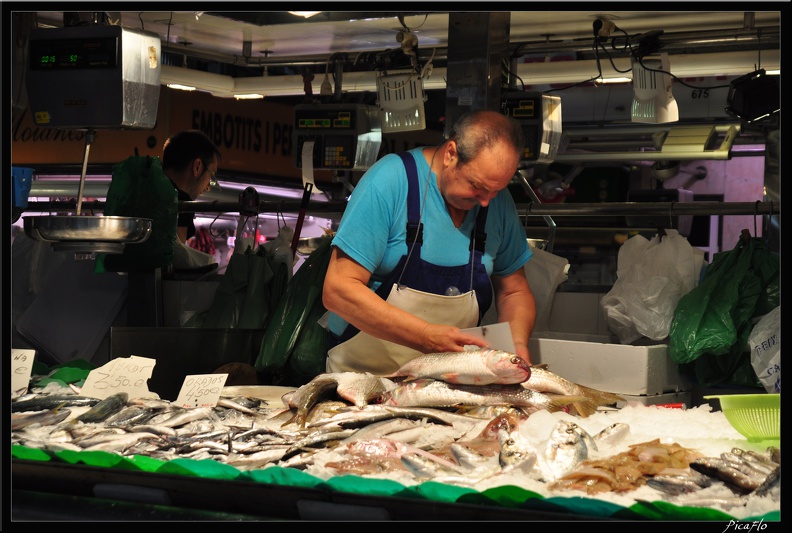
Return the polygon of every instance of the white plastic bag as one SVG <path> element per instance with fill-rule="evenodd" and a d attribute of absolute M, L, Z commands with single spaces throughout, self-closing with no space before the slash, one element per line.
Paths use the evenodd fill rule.
<path fill-rule="evenodd" d="M 536 320 L 534 328 L 535 332 L 548 330 L 549 319 L 555 294 L 559 286 L 568 279 L 569 260 L 535 247 L 532 248 L 533 256 L 524 266 L 525 273 L 535 300 L 536 310 Z M 482 325 L 494 324 L 498 322 L 497 310 L 494 303 L 482 318 Z"/>
<path fill-rule="evenodd" d="M 755 325 L 748 339 L 751 350 L 751 364 L 759 379 L 768 393 L 781 393 L 781 366 L 780 305 L 770 312 L 763 316 Z"/>
<path fill-rule="evenodd" d="M 704 252 L 691 246 L 688 241 L 675 230 L 667 229 L 664 238 L 656 234 L 650 241 L 640 235 L 636 235 L 627 240 L 619 250 L 617 261 L 617 278 L 611 290 L 599 301 L 608 327 L 619 339 L 622 344 L 628 344 L 644 336 L 654 340 L 662 340 L 668 337 L 676 306 L 681 297 L 698 285 L 700 273 L 704 263 Z"/>

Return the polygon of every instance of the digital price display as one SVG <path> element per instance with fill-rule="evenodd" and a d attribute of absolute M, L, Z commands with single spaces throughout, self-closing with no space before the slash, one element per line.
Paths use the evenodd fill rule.
<path fill-rule="evenodd" d="M 114 36 L 82 39 L 30 40 L 30 69 L 35 70 L 49 71 L 56 70 L 77 70 L 103 68 L 116 68 L 119 63 L 119 45 L 118 38 Z"/>

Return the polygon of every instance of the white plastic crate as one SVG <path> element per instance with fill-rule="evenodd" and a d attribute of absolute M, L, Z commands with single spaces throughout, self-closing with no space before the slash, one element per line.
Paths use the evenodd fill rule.
<path fill-rule="evenodd" d="M 615 344 L 610 342 L 610 337 L 590 335 L 561 334 L 548 332 L 535 332 L 529 343 L 532 364 L 547 364 L 549 370 L 573 382 L 590 387 L 622 395 L 649 396 L 692 390 L 692 383 L 679 372 L 678 365 L 671 359 L 665 344 L 642 346 Z"/>
<path fill-rule="evenodd" d="M 378 97 L 378 104 L 381 110 L 382 133 L 422 130 L 426 127 L 424 103 L 425 99 L 423 87 L 423 81 L 418 73 L 408 70 L 379 75 L 377 79 Z"/>

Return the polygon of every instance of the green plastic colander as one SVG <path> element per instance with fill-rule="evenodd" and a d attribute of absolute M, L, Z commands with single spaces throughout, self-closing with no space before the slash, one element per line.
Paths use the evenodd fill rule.
<path fill-rule="evenodd" d="M 726 418 L 735 429 L 750 441 L 775 440 L 780 439 L 780 394 L 735 394 L 731 395 L 720 395 L 704 396 L 705 399 L 718 399 L 722 410 Z"/>

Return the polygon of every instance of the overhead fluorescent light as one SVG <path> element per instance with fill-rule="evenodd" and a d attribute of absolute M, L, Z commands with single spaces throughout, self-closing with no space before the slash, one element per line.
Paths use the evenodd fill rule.
<path fill-rule="evenodd" d="M 601 78 L 598 82 L 604 84 L 630 83 L 631 83 L 633 78 L 625 77 L 611 77 L 609 78 Z"/>
<path fill-rule="evenodd" d="M 196 90 L 196 87 L 177 83 L 170 83 L 172 84 L 167 84 L 167 87 L 175 89 L 188 91 L 192 91 Z"/>
<path fill-rule="evenodd" d="M 249 99 L 263 99 L 265 95 L 258 93 L 245 93 L 241 94 L 234 94 L 234 98 L 238 100 Z"/>
<path fill-rule="evenodd" d="M 289 13 L 296 16 L 300 16 L 305 18 L 309 18 L 321 12 L 319 11 L 290 11 L 287 13 Z"/>
<path fill-rule="evenodd" d="M 660 123 L 677 122 L 679 118 L 678 105 L 672 94 L 672 77 L 670 73 L 670 64 L 667 53 L 662 53 L 659 58 L 644 58 L 640 61 L 633 61 L 633 87 L 634 95 L 631 113 L 632 122 L 647 123 Z"/>

